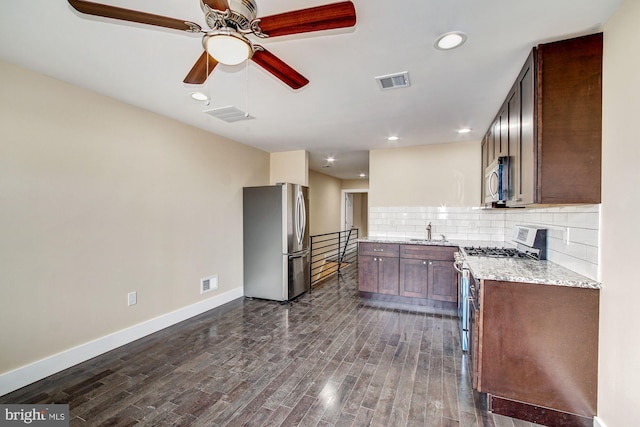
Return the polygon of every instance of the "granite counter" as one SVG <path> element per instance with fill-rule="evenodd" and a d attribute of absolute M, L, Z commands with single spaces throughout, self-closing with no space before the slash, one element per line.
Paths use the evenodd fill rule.
<path fill-rule="evenodd" d="M 359 242 L 424 245 L 433 246 L 452 246 L 460 248 L 460 254 L 466 262 L 475 278 L 479 280 L 489 280 L 515 282 L 597 289 L 601 289 L 601 283 L 547 260 L 541 261 L 526 259 L 498 258 L 474 256 L 468 256 L 464 251 L 464 246 L 481 246 L 502 247 L 509 246 L 499 242 L 462 241 L 424 240 L 415 240 L 399 238 L 379 239 L 359 239 Z"/>

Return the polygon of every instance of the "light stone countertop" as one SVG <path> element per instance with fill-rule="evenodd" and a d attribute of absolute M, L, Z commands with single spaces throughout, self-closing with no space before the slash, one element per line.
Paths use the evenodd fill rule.
<path fill-rule="evenodd" d="M 572 271 L 550 261 L 541 261 L 522 259 L 498 258 L 471 256 L 464 256 L 465 260 L 471 272 L 476 279 L 530 283 L 596 289 L 601 289 L 600 283 Z"/>
<path fill-rule="evenodd" d="M 509 246 L 498 242 L 462 241 L 444 241 L 440 240 L 422 241 L 413 241 L 409 239 L 395 238 L 387 239 L 358 239 L 359 242 L 402 244 L 411 244 L 433 246 L 455 246 L 460 247 L 460 254 L 465 260 L 475 278 L 479 280 L 490 280 L 528 283 L 596 289 L 601 289 L 600 283 L 550 261 L 540 261 L 525 259 L 499 258 L 474 256 L 468 256 L 462 248 L 466 246 L 483 246 L 500 247 Z"/>
<path fill-rule="evenodd" d="M 408 244 L 428 246 L 446 246 L 459 247 L 461 243 L 438 239 L 426 240 L 414 240 L 407 238 L 362 238 L 357 241 L 359 242 L 372 243 L 399 244 Z"/>

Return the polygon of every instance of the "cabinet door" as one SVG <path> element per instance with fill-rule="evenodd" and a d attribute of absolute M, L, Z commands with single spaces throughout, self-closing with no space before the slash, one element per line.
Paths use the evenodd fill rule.
<path fill-rule="evenodd" d="M 428 280 L 428 271 L 429 263 L 427 260 L 415 259 L 400 259 L 400 280 L 399 284 L 400 288 L 400 295 L 405 296 L 419 298 L 427 298 Z"/>
<path fill-rule="evenodd" d="M 453 267 L 453 263 L 448 261 L 430 261 L 428 294 L 428 298 L 441 301 L 453 302 L 457 302 L 457 288 L 456 273 Z"/>
<path fill-rule="evenodd" d="M 364 256 L 360 255 L 358 259 L 358 287 L 359 291 L 368 292 L 378 292 L 378 257 L 368 256 Z"/>
<path fill-rule="evenodd" d="M 519 196 L 518 185 L 519 180 L 518 175 L 520 171 L 518 149 L 519 151 L 520 123 L 519 112 L 520 107 L 519 100 L 519 92 L 515 83 L 507 98 L 507 141 L 509 162 L 508 169 L 508 186 L 507 203 L 516 202 Z"/>
<path fill-rule="evenodd" d="M 514 194 L 516 204 L 529 204 L 535 202 L 534 198 L 536 185 L 536 166 L 535 151 L 536 147 L 535 122 L 535 80 L 534 57 L 535 52 L 532 52 L 527 61 L 516 82 L 517 86 L 519 104 L 518 119 L 519 124 L 516 153 L 517 159 L 516 186 Z"/>
<path fill-rule="evenodd" d="M 509 117 L 508 102 L 505 102 L 500 112 L 499 116 L 497 120 L 497 124 L 496 147 L 495 149 L 496 153 L 495 157 L 508 156 L 508 125 Z"/>
<path fill-rule="evenodd" d="M 488 134 L 484 135 L 481 145 L 481 154 L 482 158 L 481 163 L 480 177 L 481 187 L 481 199 L 480 203 L 484 205 L 485 193 L 485 176 L 484 178 L 485 171 L 488 165 Z"/>
<path fill-rule="evenodd" d="M 382 257 L 378 257 L 378 292 L 384 294 L 399 295 L 399 258 Z"/>

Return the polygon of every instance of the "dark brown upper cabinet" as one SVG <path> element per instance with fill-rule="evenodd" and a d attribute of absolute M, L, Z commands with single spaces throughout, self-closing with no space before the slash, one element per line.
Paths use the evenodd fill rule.
<path fill-rule="evenodd" d="M 593 204 L 601 202 L 602 88 L 602 68 L 603 34 L 600 33 L 541 45 L 533 49 L 482 142 L 483 200 L 484 196 L 484 174 L 487 164 L 499 156 L 509 156 L 509 189 L 506 206 L 511 206 L 567 204 Z"/>

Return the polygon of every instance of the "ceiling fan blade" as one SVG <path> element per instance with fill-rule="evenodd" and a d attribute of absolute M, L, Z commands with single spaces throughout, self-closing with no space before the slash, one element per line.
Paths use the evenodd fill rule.
<path fill-rule="evenodd" d="M 259 26 L 264 33 L 271 37 L 309 32 L 354 26 L 356 22 L 355 8 L 351 1 L 336 3 L 278 14 L 260 18 Z"/>
<path fill-rule="evenodd" d="M 198 24 L 188 21 L 128 9 L 81 0 L 68 0 L 69 4 L 78 11 L 85 14 L 133 22 L 191 32 L 200 32 L 201 28 Z"/>
<path fill-rule="evenodd" d="M 222 11 L 229 9 L 229 7 L 228 0 L 201 0 L 201 1 L 212 9 Z"/>
<path fill-rule="evenodd" d="M 214 58 L 209 55 L 208 56 L 206 51 L 203 52 L 191 69 L 185 78 L 183 82 L 189 84 L 203 84 L 207 79 L 210 73 L 211 73 L 218 63 Z"/>
<path fill-rule="evenodd" d="M 298 89 L 309 83 L 309 80 L 307 79 L 281 60 L 267 50 L 256 50 L 251 59 L 266 70 L 289 86 L 294 89 Z"/>

